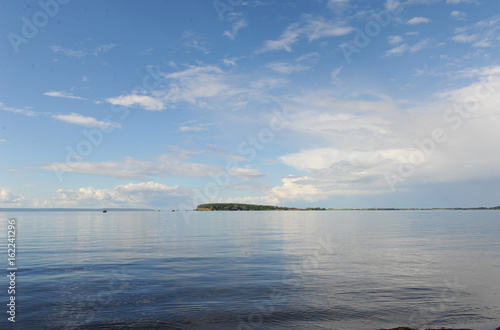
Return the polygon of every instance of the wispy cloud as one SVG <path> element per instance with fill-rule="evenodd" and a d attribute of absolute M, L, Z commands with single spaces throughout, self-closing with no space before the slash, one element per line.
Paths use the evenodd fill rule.
<path fill-rule="evenodd" d="M 179 127 L 179 131 L 182 132 L 197 132 L 206 131 L 207 129 L 205 124 L 199 124 L 197 125 L 183 125 Z"/>
<path fill-rule="evenodd" d="M 266 196 L 271 199 L 276 198 L 281 202 L 299 200 L 315 201 L 341 195 L 379 194 L 387 191 L 386 174 L 396 172 L 399 166 L 417 152 L 422 152 L 415 141 L 428 139 L 433 130 L 428 123 L 441 123 L 441 127 L 452 142 L 439 144 L 439 152 L 434 153 L 418 169 L 409 180 L 416 184 L 424 182 L 451 182 L 459 180 L 471 180 L 485 176 L 498 176 L 500 173 L 496 165 L 500 160 L 500 154 L 485 154 L 484 150 L 492 150 L 499 135 L 497 128 L 500 122 L 497 115 L 500 96 L 493 93 L 481 101 L 480 108 L 467 114 L 467 125 L 460 126 L 460 134 L 451 134 L 458 121 L 451 122 L 443 119 L 443 115 L 472 95 L 477 95 L 478 90 L 486 89 L 482 83 L 476 82 L 464 87 L 436 94 L 437 101 L 421 104 L 416 108 L 402 111 L 398 102 L 382 96 L 377 101 L 367 101 L 352 99 L 339 99 L 331 96 L 329 91 L 315 92 L 294 98 L 296 113 L 288 126 L 290 130 L 300 133 L 301 138 L 314 139 L 319 145 L 280 156 L 278 160 L 301 174 L 284 177 L 281 184 L 266 190 Z M 478 81 L 486 78 L 495 87 L 500 80 L 500 67 L 488 67 L 470 71 L 470 76 L 476 77 Z M 458 169 L 452 164 L 465 164 Z M 455 168 L 452 174 L 448 168 Z"/>
<path fill-rule="evenodd" d="M 91 186 L 75 190 L 73 189 L 58 189 L 56 195 L 52 199 L 41 202 L 36 202 L 42 204 L 34 206 L 65 206 L 88 205 L 101 205 L 106 207 L 113 206 L 141 207 L 143 206 L 148 207 L 151 205 L 164 205 L 175 196 L 186 195 L 187 191 L 177 186 L 169 186 L 152 181 L 141 183 L 131 183 L 116 186 L 110 189 L 97 189 Z"/>
<path fill-rule="evenodd" d="M 33 117 L 46 114 L 47 113 L 36 112 L 32 110 L 29 109 L 31 109 L 30 107 L 20 108 L 8 107 L 4 105 L 4 104 L 0 102 L 0 109 L 4 111 L 11 112 L 17 114 Z"/>
<path fill-rule="evenodd" d="M 206 39 L 200 35 L 195 33 L 191 31 L 185 31 L 182 36 L 184 43 L 183 42 L 184 47 L 191 48 L 204 53 L 207 54 L 209 53 L 209 48 L 208 48 Z"/>
<path fill-rule="evenodd" d="M 145 50 L 141 51 L 141 54 L 146 55 L 150 54 L 154 49 L 155 48 L 151 47 Z"/>
<path fill-rule="evenodd" d="M 117 128 L 121 128 L 121 124 L 109 121 L 100 121 L 92 117 L 86 117 L 82 115 L 76 113 L 72 113 L 68 115 L 53 115 L 52 118 L 69 123 L 81 126 L 90 127 L 107 128 L 112 127 Z"/>
<path fill-rule="evenodd" d="M 496 15 L 484 20 L 480 21 L 476 23 L 455 29 L 455 36 L 451 38 L 453 41 L 463 43 L 471 43 L 473 47 L 483 48 L 488 47 L 492 47 L 499 44 L 500 40 L 498 37 L 498 33 L 500 30 L 500 15 Z"/>
<path fill-rule="evenodd" d="M 426 23 L 430 23 L 431 21 L 430 19 L 423 17 L 414 17 L 406 22 L 408 23 L 406 24 L 413 25 L 421 24 Z"/>
<path fill-rule="evenodd" d="M 405 40 L 399 35 L 388 36 L 388 43 L 392 45 L 396 45 L 401 43 Z"/>
<path fill-rule="evenodd" d="M 68 56 L 80 58 L 91 54 L 95 56 L 98 56 L 103 53 L 107 52 L 116 46 L 116 44 L 110 43 L 111 44 L 100 45 L 90 49 L 85 48 L 83 49 L 76 50 L 57 45 L 53 45 L 49 47 L 54 53 L 61 53 Z"/>
<path fill-rule="evenodd" d="M 237 87 L 231 86 L 226 80 L 227 78 L 223 70 L 214 65 L 208 65 L 204 66 L 190 66 L 184 70 L 168 74 L 164 77 L 168 85 L 162 93 L 162 99 L 168 104 L 174 104 L 180 102 L 186 102 L 207 108 L 211 106 L 205 102 L 209 99 L 226 99 L 240 92 Z"/>
<path fill-rule="evenodd" d="M 130 93 L 106 99 L 108 103 L 125 106 L 135 106 L 150 110 L 174 109 L 183 103 L 206 109 L 214 109 L 240 108 L 251 102 L 268 102 L 271 97 L 269 93 L 273 88 L 287 84 L 287 79 L 272 77 L 259 78 L 252 80 L 242 80 L 240 75 L 224 70 L 219 65 L 201 65 L 190 65 L 173 73 L 161 73 L 161 84 L 153 91 L 147 95 Z M 274 69 L 286 72 L 307 69 L 304 64 L 287 66 L 283 65 L 272 66 Z"/>
<path fill-rule="evenodd" d="M 55 46 L 50 46 L 50 49 L 55 53 L 61 53 L 68 56 L 75 57 L 83 57 L 87 55 L 87 52 L 82 50 L 74 50 L 60 46 L 54 45 Z"/>
<path fill-rule="evenodd" d="M 290 74 L 294 72 L 296 72 L 305 71 L 310 69 L 310 67 L 302 64 L 291 64 L 283 62 L 275 62 L 268 64 L 267 67 L 277 72 L 284 74 Z"/>
<path fill-rule="evenodd" d="M 0 187 L 0 205 L 5 203 L 5 204 L 9 205 L 10 204 L 14 204 L 19 203 L 25 200 L 25 198 L 23 195 L 14 193 L 9 189 Z"/>
<path fill-rule="evenodd" d="M 338 77 L 340 73 L 344 66 L 342 64 L 341 66 L 333 70 L 331 74 L 332 80 L 336 82 L 340 81 L 340 79 Z"/>
<path fill-rule="evenodd" d="M 450 13 L 450 16 L 453 17 L 458 20 L 461 21 L 466 19 L 467 15 L 466 13 L 461 11 L 455 10 Z"/>
<path fill-rule="evenodd" d="M 476 34 L 469 35 L 465 34 L 460 34 L 452 37 L 452 40 L 461 43 L 471 43 L 479 40 L 480 36 Z"/>
<path fill-rule="evenodd" d="M 446 3 L 448 4 L 455 5 L 453 4 L 468 3 L 473 3 L 476 1 L 474 0 L 446 0 Z"/>
<path fill-rule="evenodd" d="M 233 23 L 232 29 L 230 30 L 225 31 L 223 35 L 233 40 L 236 38 L 238 31 L 248 26 L 248 23 L 246 19 L 244 18 L 242 18 Z"/>
<path fill-rule="evenodd" d="M 111 104 L 125 106 L 125 107 L 138 106 L 147 110 L 153 111 L 157 111 L 164 110 L 166 107 L 163 101 L 158 99 L 151 96 L 134 94 L 127 94 L 129 95 L 124 95 L 113 98 L 107 98 L 106 101 Z"/>
<path fill-rule="evenodd" d="M 384 56 L 400 56 L 409 51 L 409 47 L 407 43 L 400 45 L 393 48 L 389 50 L 384 53 Z"/>
<path fill-rule="evenodd" d="M 111 161 L 107 162 L 94 162 L 84 161 L 70 164 L 64 163 L 57 163 L 43 166 L 42 169 L 54 170 L 62 172 L 88 174 L 117 178 L 131 179 L 147 181 L 154 177 L 167 177 L 171 176 L 190 177 L 204 177 L 221 170 L 219 166 L 182 161 L 178 156 L 170 154 L 157 155 L 156 161 L 147 161 L 139 160 L 129 157 L 116 162 Z"/>
<path fill-rule="evenodd" d="M 42 169 L 62 172 L 95 175 L 99 175 L 114 178 L 130 179 L 146 181 L 150 180 L 155 177 L 206 177 L 220 173 L 226 170 L 224 166 L 189 162 L 183 159 L 190 155 L 196 153 L 181 153 L 177 154 L 161 154 L 156 157 L 155 161 L 148 161 L 135 159 L 131 157 L 127 157 L 119 161 L 97 162 L 84 161 L 69 163 L 57 163 L 42 165 Z M 247 167 L 233 167 L 230 174 L 235 178 L 246 181 L 259 179 L 268 176 L 255 169 Z"/>
<path fill-rule="evenodd" d="M 411 46 L 406 43 L 400 45 L 393 48 L 389 50 L 384 53 L 384 57 L 396 56 L 400 56 L 406 53 L 414 53 L 428 47 L 429 43 L 429 40 L 425 39 L 424 39 L 412 45 Z"/>
<path fill-rule="evenodd" d="M 81 100 L 85 99 L 85 98 L 73 95 L 73 94 L 68 92 L 62 91 L 49 91 L 51 92 L 46 92 L 42 94 L 44 95 L 54 97 L 64 98 L 73 99 L 79 99 Z"/>
<path fill-rule="evenodd" d="M 230 66 L 237 66 L 236 60 L 237 62 L 238 58 L 224 58 L 222 61 L 225 65 Z"/>
<path fill-rule="evenodd" d="M 92 53 L 94 56 L 98 56 L 102 53 L 106 53 L 107 52 L 116 46 L 115 44 L 111 43 L 112 44 L 101 45 L 96 47 L 92 52 Z"/>
<path fill-rule="evenodd" d="M 341 11 L 350 4 L 350 0 L 328 0 L 327 6 L 331 9 L 333 9 L 337 11 Z"/>
<path fill-rule="evenodd" d="M 256 51 L 258 53 L 283 50 L 290 52 L 292 51 L 292 46 L 302 38 L 307 38 L 310 42 L 321 38 L 336 37 L 345 35 L 352 32 L 353 28 L 344 24 L 343 22 L 327 21 L 324 17 L 320 16 L 305 15 L 303 21 L 294 23 L 289 25 L 277 40 L 269 40 L 265 41 L 263 46 Z"/>

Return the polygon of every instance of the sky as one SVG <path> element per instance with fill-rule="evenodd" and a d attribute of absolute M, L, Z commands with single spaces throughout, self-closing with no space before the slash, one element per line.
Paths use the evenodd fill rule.
<path fill-rule="evenodd" d="M 379 207 L 471 207 L 500 205 L 500 60 L 500 5 L 499 1 L 443 0 L 360 1 L 350 0 L 285 0 L 85 1 L 69 0 L 14 1 L 0 0 L 0 207 L 144 207 L 158 209 L 191 209 L 206 202 L 231 202 L 300 207 L 360 208 Z"/>

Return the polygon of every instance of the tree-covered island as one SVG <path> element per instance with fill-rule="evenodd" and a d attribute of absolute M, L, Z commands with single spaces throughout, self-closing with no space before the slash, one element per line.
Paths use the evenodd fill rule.
<path fill-rule="evenodd" d="M 207 204 L 201 204 L 197 206 L 196 211 L 259 211 L 266 210 L 264 211 L 279 210 L 287 210 L 291 209 L 287 207 L 282 207 L 266 205 L 243 204 L 235 203 L 209 203 Z"/>
<path fill-rule="evenodd" d="M 331 208 L 327 209 L 319 207 L 300 208 L 290 207 L 283 207 L 268 205 L 242 204 L 243 203 L 208 203 L 198 205 L 195 211 L 323 211 L 327 210 L 332 211 L 402 211 L 435 210 L 500 210 L 500 206 L 492 207 L 461 208 L 371 208 L 349 209 L 333 209 Z"/>

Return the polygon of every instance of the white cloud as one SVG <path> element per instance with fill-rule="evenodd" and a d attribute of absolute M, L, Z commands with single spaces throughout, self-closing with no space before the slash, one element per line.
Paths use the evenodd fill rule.
<path fill-rule="evenodd" d="M 406 43 L 400 45 L 393 48 L 389 50 L 384 53 L 384 57 L 393 56 L 400 56 L 408 52 L 409 53 L 414 53 L 419 51 L 428 47 L 429 43 L 429 40 L 425 39 L 418 42 L 411 46 L 410 46 Z"/>
<path fill-rule="evenodd" d="M 447 5 L 448 4 L 452 4 L 452 5 L 456 4 L 465 3 L 473 3 L 476 1 L 474 0 L 446 0 Z"/>
<path fill-rule="evenodd" d="M 310 93 L 293 99 L 295 105 L 288 107 L 295 113 L 287 129 L 299 134 L 302 140 L 310 141 L 315 147 L 305 149 L 279 157 L 280 162 L 305 175 L 285 177 L 282 184 L 266 191 L 268 198 L 277 198 L 281 201 L 302 200 L 314 201 L 341 195 L 377 194 L 390 192 L 386 179 L 388 175 L 399 174 L 398 169 L 401 165 L 416 162 L 414 171 L 397 189 L 417 184 L 464 181 L 492 177 L 500 177 L 500 171 L 497 165 L 500 161 L 500 154 L 491 152 L 500 138 L 498 108 L 500 101 L 500 67 L 487 67 L 471 70 L 467 75 L 489 83 L 476 82 L 464 87 L 435 94 L 435 101 L 402 110 L 397 102 L 383 96 L 377 101 L 368 101 L 333 98 L 327 91 Z M 430 142 L 435 129 L 441 129 L 445 138 L 444 142 Z"/>
<path fill-rule="evenodd" d="M 233 40 L 237 37 L 236 36 L 240 29 L 246 28 L 248 25 L 248 23 L 245 18 L 243 18 L 233 23 L 232 30 L 230 31 L 225 31 L 223 35 Z"/>
<path fill-rule="evenodd" d="M 297 23 L 293 23 L 287 27 L 278 40 L 269 40 L 265 41 L 263 46 L 257 50 L 257 53 L 261 53 L 271 51 L 275 51 L 284 50 L 288 52 L 292 52 L 291 46 L 298 41 L 300 34 L 298 30 L 299 24 Z"/>
<path fill-rule="evenodd" d="M 384 53 L 384 56 L 400 56 L 409 51 L 409 47 L 408 44 L 404 43 L 389 50 Z"/>
<path fill-rule="evenodd" d="M 294 72 L 296 72 L 305 71 L 310 69 L 310 67 L 305 65 L 299 64 L 290 64 L 282 62 L 274 62 L 269 64 L 268 63 L 267 67 L 277 72 L 284 74 L 290 74 Z"/>
<path fill-rule="evenodd" d="M 219 67 L 211 65 L 207 66 L 191 66 L 184 70 L 165 75 L 165 80 L 169 83 L 165 90 L 159 92 L 163 100 L 169 104 L 174 104 L 182 101 L 202 107 L 211 107 L 206 101 L 209 99 L 226 99 L 242 92 L 238 88 L 230 85 L 226 82 L 226 75 Z"/>
<path fill-rule="evenodd" d="M 20 108 L 7 107 L 2 103 L 0 103 L 0 109 L 4 111 L 11 112 L 17 114 L 33 117 L 46 114 L 47 113 L 36 112 L 32 110 L 29 109 L 31 109 L 30 107 Z"/>
<path fill-rule="evenodd" d="M 500 38 L 498 38 L 498 33 L 500 30 L 500 15 L 496 15 L 485 20 L 477 22 L 473 24 L 455 29 L 455 36 L 451 39 L 457 42 L 464 43 L 472 43 L 472 46 L 480 48 L 492 47 L 500 43 Z"/>
<path fill-rule="evenodd" d="M 275 198 L 281 202 L 284 201 L 313 201 L 322 200 L 328 198 L 329 196 L 324 194 L 326 193 L 308 182 L 309 177 L 305 176 L 306 177 L 293 177 L 283 178 L 282 181 L 283 185 L 274 187 L 267 194 Z"/>
<path fill-rule="evenodd" d="M 315 60 L 320 55 L 316 52 L 312 52 L 300 56 L 295 60 L 298 62 L 304 61 L 308 61 L 310 62 Z"/>
<path fill-rule="evenodd" d="M 398 0 L 387 0 L 385 4 L 385 9 L 391 12 L 396 12 L 396 11 L 401 5 L 400 1 Z"/>
<path fill-rule="evenodd" d="M 178 148 L 172 148 L 179 153 L 175 154 L 159 154 L 154 161 L 147 161 L 135 159 L 131 157 L 127 157 L 119 161 L 98 162 L 82 161 L 77 161 L 70 159 L 65 163 L 58 163 L 48 164 L 41 167 L 42 169 L 67 173 L 76 173 L 94 175 L 98 175 L 115 178 L 130 179 L 147 181 L 157 177 L 208 177 L 212 175 L 218 175 L 226 172 L 225 166 L 205 164 L 185 161 L 184 159 L 204 152 L 197 152 L 182 150 Z M 246 181 L 257 180 L 268 176 L 253 168 L 247 166 L 245 167 L 232 167 L 230 174 L 233 178 Z M 77 158 L 73 154 L 71 158 Z"/>
<path fill-rule="evenodd" d="M 394 45 L 402 43 L 404 39 L 400 36 L 398 35 L 388 36 L 388 43 L 392 45 Z"/>
<path fill-rule="evenodd" d="M 141 50 L 141 54 L 146 55 L 150 54 L 155 48 L 151 47 L 149 48 L 142 51 Z"/>
<path fill-rule="evenodd" d="M 232 168 L 229 174 L 232 176 L 245 181 L 248 181 L 261 179 L 266 177 L 269 175 L 264 174 L 257 170 L 249 167 L 236 167 Z"/>
<path fill-rule="evenodd" d="M 204 127 L 206 125 L 200 124 L 196 126 L 181 126 L 179 127 L 179 131 L 184 132 L 198 132 L 208 130 L 206 129 L 208 128 Z"/>
<path fill-rule="evenodd" d="M 153 111 L 157 111 L 164 110 L 166 107 L 162 100 L 149 96 L 145 95 L 131 94 L 127 94 L 129 95 L 124 95 L 113 98 L 106 99 L 107 102 L 116 105 L 121 105 L 126 107 L 137 106 L 141 107 L 147 110 Z"/>
<path fill-rule="evenodd" d="M 66 48 L 65 48 L 61 46 L 54 45 L 49 47 L 54 53 L 62 53 L 65 55 L 75 57 L 83 57 L 87 55 L 87 52 L 82 50 L 74 50 Z"/>
<path fill-rule="evenodd" d="M 121 128 L 121 125 L 119 123 L 108 121 L 100 121 L 92 117 L 86 117 L 82 115 L 76 113 L 72 113 L 68 115 L 54 115 L 52 116 L 54 119 L 77 125 L 82 126 L 88 127 L 109 128 L 113 127 L 114 128 Z"/>
<path fill-rule="evenodd" d="M 110 44 L 102 45 L 98 46 L 94 49 L 92 53 L 94 56 L 98 56 L 102 53 L 106 53 L 107 52 L 116 46 L 116 45 L 112 43 Z"/>
<path fill-rule="evenodd" d="M 460 43 L 469 43 L 477 41 L 479 37 L 478 35 L 470 35 L 460 34 L 452 37 L 452 41 L 453 40 Z"/>
<path fill-rule="evenodd" d="M 147 95 L 127 94 L 105 100 L 110 103 L 126 106 L 138 105 L 148 110 L 162 110 L 168 107 L 172 109 L 176 108 L 178 104 L 185 103 L 201 108 L 215 110 L 231 108 L 239 108 L 252 101 L 267 102 L 272 98 L 269 94 L 271 88 L 283 85 L 288 80 L 276 78 L 264 78 L 251 81 L 241 79 L 240 75 L 225 71 L 215 65 L 190 65 L 173 73 L 161 73 L 161 84 Z M 276 70 L 301 70 L 306 68 L 302 64 L 293 67 L 275 66 Z"/>
<path fill-rule="evenodd" d="M 108 51 L 116 46 L 116 45 L 112 43 L 110 44 L 100 45 L 96 47 L 93 49 L 87 49 L 75 50 L 56 45 L 50 46 L 49 48 L 55 53 L 61 53 L 68 56 L 80 58 L 88 55 L 91 54 L 95 56 L 99 56 L 100 54 L 108 52 Z"/>
<path fill-rule="evenodd" d="M 183 45 L 188 48 L 192 48 L 205 54 L 209 54 L 209 50 L 207 46 L 207 42 L 205 38 L 200 35 L 195 33 L 191 31 L 185 31 L 183 34 L 182 38 L 184 41 Z"/>
<path fill-rule="evenodd" d="M 48 164 L 42 167 L 43 169 L 70 173 L 75 173 L 99 175 L 116 178 L 143 180 L 149 180 L 154 177 L 167 177 L 171 176 L 190 177 L 204 177 L 221 170 L 221 167 L 214 165 L 209 165 L 182 161 L 179 156 L 168 154 L 162 154 L 157 156 L 155 161 L 148 161 L 138 160 L 131 157 L 127 157 L 119 161 L 97 162 L 83 161 L 77 162 Z"/>
<path fill-rule="evenodd" d="M 429 43 L 429 40 L 425 39 L 418 42 L 412 46 L 410 47 L 409 51 L 410 53 L 414 53 L 419 51 L 428 47 Z"/>
<path fill-rule="evenodd" d="M 0 139 L 0 143 L 7 143 L 8 141 L 4 139 Z"/>
<path fill-rule="evenodd" d="M 328 0 L 328 7 L 333 8 L 335 8 L 339 6 L 344 6 L 348 4 L 349 4 L 350 0 Z"/>
<path fill-rule="evenodd" d="M 238 59 L 236 58 L 225 58 L 222 60 L 225 65 L 230 66 L 237 66 L 236 60 Z"/>
<path fill-rule="evenodd" d="M 75 96 L 71 93 L 63 91 L 49 91 L 51 92 L 46 92 L 42 94 L 44 95 L 54 97 L 64 98 L 75 99 L 81 99 L 81 100 L 86 99 L 78 96 Z M 83 81 L 86 81 L 86 79 L 84 76 L 85 80 Z"/>
<path fill-rule="evenodd" d="M 341 66 L 333 70 L 331 74 L 332 79 L 335 81 L 339 80 L 338 76 L 339 76 L 340 73 L 344 66 L 342 64 Z"/>
<path fill-rule="evenodd" d="M 14 113 L 28 116 L 32 117 L 41 115 L 43 113 L 36 112 L 31 110 L 23 109 L 8 107 L 3 107 L 2 110 Z"/>
<path fill-rule="evenodd" d="M 346 26 L 337 22 L 328 21 L 324 18 L 320 16 L 318 17 L 306 16 L 306 23 L 301 32 L 311 41 L 322 38 L 342 36 L 348 34 L 353 31 L 353 27 Z"/>
<path fill-rule="evenodd" d="M 456 10 L 455 10 L 450 13 L 451 18 L 452 17 L 453 17 L 458 20 L 465 20 L 467 16 L 467 14 L 463 12 Z"/>
<path fill-rule="evenodd" d="M 407 24 L 412 25 L 420 24 L 425 23 L 430 23 L 431 21 L 430 19 L 423 17 L 413 17 L 412 19 L 408 20 Z"/>
<path fill-rule="evenodd" d="M 256 80 L 250 82 L 250 86 L 258 90 L 275 89 L 273 88 L 281 87 L 285 85 L 289 82 L 287 79 L 277 78 L 265 78 Z"/>
<path fill-rule="evenodd" d="M 20 206 L 19 202 L 20 203 L 23 202 L 26 198 L 22 195 L 11 192 L 11 190 L 7 188 L 4 188 L 0 187 L 0 205 L 3 204 L 8 207 L 16 206 Z"/>
<path fill-rule="evenodd" d="M 328 21 L 323 17 L 320 16 L 316 17 L 309 15 L 305 15 L 304 21 L 291 24 L 287 27 L 278 40 L 269 40 L 265 41 L 263 46 L 256 51 L 258 53 L 283 50 L 290 52 L 292 51 L 292 46 L 302 38 L 306 38 L 310 41 L 313 41 L 317 39 L 331 37 L 342 36 L 352 32 L 353 28 L 349 26 L 346 26 L 342 23 L 332 21 Z"/>
<path fill-rule="evenodd" d="M 74 206 L 129 207 L 149 207 L 152 205 L 166 205 L 173 197 L 185 194 L 178 186 L 169 186 L 152 181 L 142 183 L 131 183 L 124 185 L 119 185 L 109 189 L 96 189 L 91 186 L 75 190 L 69 189 L 58 189 L 56 195 L 53 199 L 42 202 L 40 206 Z"/>

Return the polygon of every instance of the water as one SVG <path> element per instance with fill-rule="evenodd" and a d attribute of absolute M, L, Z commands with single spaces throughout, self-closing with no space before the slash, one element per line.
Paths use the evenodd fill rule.
<path fill-rule="evenodd" d="M 468 327 L 479 330 L 494 329 L 500 325 L 500 211 L 381 211 L 194 212 L 187 224 L 180 212 L 95 212 L 2 212 L 1 246 L 6 246 L 7 218 L 17 218 L 16 324 L 9 323 L 5 311 L 0 328 L 41 329 L 101 328 L 198 329 L 373 329 L 406 326 L 418 328 L 447 326 Z M 6 275 L 2 278 L 0 290 L 3 301 L 8 302 Z"/>

